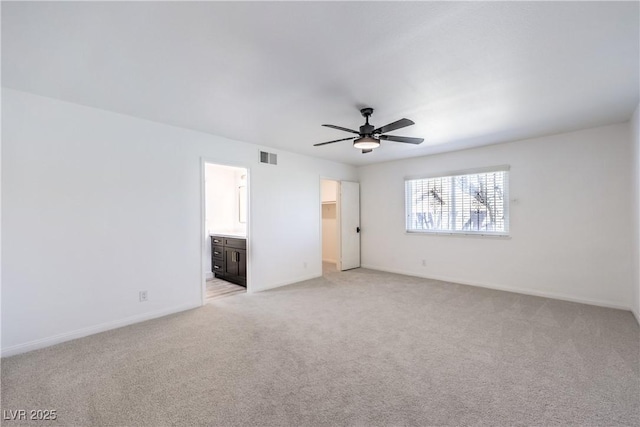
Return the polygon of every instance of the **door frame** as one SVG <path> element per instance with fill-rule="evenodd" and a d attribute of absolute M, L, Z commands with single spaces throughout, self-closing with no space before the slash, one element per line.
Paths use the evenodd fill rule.
<path fill-rule="evenodd" d="M 208 241 L 206 226 L 206 165 L 208 164 L 246 169 L 246 238 L 247 246 L 246 250 L 247 266 L 247 293 L 251 293 L 252 274 L 251 263 L 251 247 L 250 243 L 251 229 L 251 168 L 245 164 L 232 162 L 203 156 L 200 159 L 200 225 L 199 234 L 201 242 L 200 247 L 200 279 L 201 305 L 205 305 L 206 297 L 206 285 L 205 258 Z"/>

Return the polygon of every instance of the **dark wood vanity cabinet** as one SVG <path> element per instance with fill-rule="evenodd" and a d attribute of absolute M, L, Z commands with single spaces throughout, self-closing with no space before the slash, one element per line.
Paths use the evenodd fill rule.
<path fill-rule="evenodd" d="M 215 277 L 246 287 L 246 239 L 242 238 L 232 237 L 217 235 L 211 235 L 212 261 L 212 271 Z"/>

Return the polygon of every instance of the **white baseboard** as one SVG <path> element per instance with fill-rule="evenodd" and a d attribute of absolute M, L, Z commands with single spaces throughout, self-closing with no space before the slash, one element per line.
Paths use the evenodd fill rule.
<path fill-rule="evenodd" d="M 209 280 L 214 278 L 212 277 L 214 277 L 213 272 L 206 272 L 205 275 L 205 280 Z"/>
<path fill-rule="evenodd" d="M 2 357 L 7 357 L 47 347 L 98 333 L 157 318 L 199 307 L 202 305 L 201 304 L 188 304 L 138 315 L 118 320 L 76 330 L 12 346 L 2 349 L 1 354 Z"/>
<path fill-rule="evenodd" d="M 322 274 L 310 274 L 312 275 L 302 276 L 292 280 L 271 285 L 264 286 L 257 289 L 252 289 L 250 293 L 260 292 L 293 284 L 300 282 L 317 278 L 322 276 Z"/>
<path fill-rule="evenodd" d="M 606 301 L 572 296 L 564 294 L 542 291 L 525 288 L 520 288 L 496 285 L 465 280 L 456 278 L 430 275 L 423 275 L 413 272 L 409 272 L 369 265 L 362 265 L 363 268 L 405 275 L 460 284 L 510 292 L 528 295 L 548 298 L 585 304 L 604 307 L 632 311 L 631 307 L 618 304 Z"/>
<path fill-rule="evenodd" d="M 640 313 L 637 313 L 639 312 L 635 310 L 631 310 L 634 315 L 636 320 L 639 325 L 640 325 Z"/>

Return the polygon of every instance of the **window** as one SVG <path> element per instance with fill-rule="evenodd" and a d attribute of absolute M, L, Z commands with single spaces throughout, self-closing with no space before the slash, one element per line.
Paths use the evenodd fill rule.
<path fill-rule="evenodd" d="M 509 231 L 508 210 L 508 166 L 503 166 L 477 173 L 405 180 L 406 226 L 407 232 L 491 235 L 507 236 Z"/>

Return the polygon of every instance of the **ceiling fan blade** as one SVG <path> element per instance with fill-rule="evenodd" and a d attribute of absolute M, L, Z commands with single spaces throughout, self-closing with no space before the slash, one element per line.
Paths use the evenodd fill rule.
<path fill-rule="evenodd" d="M 352 133 L 359 134 L 359 132 L 354 130 L 338 126 L 334 125 L 326 124 L 321 125 L 323 126 L 340 130 Z"/>
<path fill-rule="evenodd" d="M 369 153 L 373 151 L 373 149 L 363 149 L 362 152 L 364 154 Z"/>
<path fill-rule="evenodd" d="M 337 142 L 342 141 L 355 139 L 355 137 L 349 137 L 347 138 L 339 139 L 326 142 L 314 144 L 314 146 L 320 146 Z"/>
<path fill-rule="evenodd" d="M 425 140 L 422 138 L 404 137 L 400 136 L 386 135 L 380 135 L 379 139 L 398 142 L 414 144 L 420 144 Z"/>
<path fill-rule="evenodd" d="M 397 121 L 376 129 L 372 133 L 377 134 L 385 133 L 402 128 L 415 124 L 414 122 L 408 119 L 404 118 Z"/>

